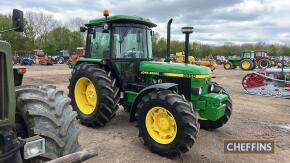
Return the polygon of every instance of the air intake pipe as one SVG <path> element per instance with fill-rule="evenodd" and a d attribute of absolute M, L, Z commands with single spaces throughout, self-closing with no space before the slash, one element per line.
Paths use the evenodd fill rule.
<path fill-rule="evenodd" d="M 166 61 L 169 62 L 170 60 L 170 45 L 171 37 L 170 39 L 171 35 L 171 24 L 173 20 L 172 18 L 168 21 L 167 26 L 167 48 L 166 57 Z"/>

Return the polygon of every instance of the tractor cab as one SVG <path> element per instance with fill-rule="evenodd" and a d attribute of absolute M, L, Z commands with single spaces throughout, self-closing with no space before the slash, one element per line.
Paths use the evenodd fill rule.
<path fill-rule="evenodd" d="M 254 59 L 255 57 L 255 52 L 253 51 L 243 51 L 241 55 L 241 59 Z"/>
<path fill-rule="evenodd" d="M 102 59 L 104 62 L 109 60 L 111 65 L 116 68 L 118 76 L 122 79 L 122 86 L 127 89 L 128 83 L 136 83 L 138 76 L 138 69 L 141 61 L 150 60 L 152 59 L 152 44 L 151 40 L 152 32 L 151 27 L 155 27 L 156 25 L 148 20 L 140 17 L 132 16 L 128 16 L 119 15 L 115 16 L 112 16 L 101 19 L 92 20 L 84 27 L 81 29 L 85 29 L 87 33 L 86 58 Z"/>

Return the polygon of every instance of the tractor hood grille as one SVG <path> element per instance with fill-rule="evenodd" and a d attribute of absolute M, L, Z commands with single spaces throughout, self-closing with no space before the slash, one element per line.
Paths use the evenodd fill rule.
<path fill-rule="evenodd" d="M 8 118 L 8 114 L 7 99 L 8 93 L 7 95 L 7 90 L 5 85 L 6 75 L 6 67 L 5 60 L 6 62 L 5 56 L 4 54 L 0 52 L 0 83 L 0 121 Z"/>

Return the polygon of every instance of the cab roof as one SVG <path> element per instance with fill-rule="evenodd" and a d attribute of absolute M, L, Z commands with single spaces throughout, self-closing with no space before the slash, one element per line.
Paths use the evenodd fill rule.
<path fill-rule="evenodd" d="M 133 23 L 142 24 L 147 26 L 151 28 L 157 26 L 156 24 L 152 22 L 148 19 L 137 16 L 121 15 L 116 15 L 114 16 L 108 16 L 106 21 L 106 17 L 95 19 L 90 20 L 88 24 L 85 24 L 89 26 L 92 25 L 99 25 L 105 23 L 105 22 L 110 23 L 124 23 L 128 22 L 129 23 Z"/>

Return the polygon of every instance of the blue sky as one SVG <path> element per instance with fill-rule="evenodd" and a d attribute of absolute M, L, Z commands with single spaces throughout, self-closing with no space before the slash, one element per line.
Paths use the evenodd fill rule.
<path fill-rule="evenodd" d="M 149 1 L 143 0 L 100 0 L 96 1 L 86 0 L 40 0 L 36 1 L 30 0 L 0 0 L 0 7 L 1 13 L 10 13 L 14 7 L 26 11 L 40 11 L 54 16 L 54 18 L 64 22 L 72 18 L 79 17 L 87 20 L 102 16 L 102 9 L 109 9 L 111 15 L 119 14 L 134 15 L 142 16 L 148 18 L 157 23 L 158 27 L 154 29 L 162 36 L 166 36 L 166 24 L 170 17 L 174 19 L 172 26 L 173 39 L 183 40 L 184 36 L 182 35 L 180 30 L 182 26 L 194 26 L 195 32 L 191 36 L 191 40 L 215 44 L 222 44 L 226 42 L 241 43 L 252 43 L 256 42 L 277 43 L 290 44 L 290 22 L 288 17 L 290 16 L 290 0 L 153 0 Z"/>

